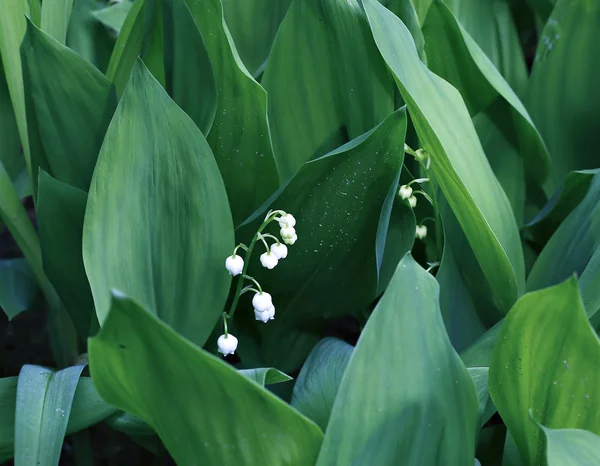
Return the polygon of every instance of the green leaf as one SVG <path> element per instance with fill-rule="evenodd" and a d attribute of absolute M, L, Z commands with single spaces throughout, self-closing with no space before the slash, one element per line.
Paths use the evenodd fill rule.
<path fill-rule="evenodd" d="M 581 202 L 567 217 L 552 236 L 538 257 L 531 271 L 527 281 L 527 291 L 536 290 L 562 282 L 574 273 L 581 275 L 591 259 L 596 250 L 600 245 L 600 174 L 595 174 L 585 197 Z"/>
<path fill-rule="evenodd" d="M 503 132 L 513 146 L 518 147 L 520 153 L 523 158 L 528 178 L 541 185 L 547 177 L 550 167 L 549 158 L 545 145 L 525 108 L 517 96 L 490 60 L 457 20 L 449 8 L 440 0 L 435 0 L 430 7 L 423 29 L 425 38 L 425 49 L 430 70 L 448 81 L 460 91 L 472 116 L 486 109 L 495 100 L 500 99 L 494 106 L 492 118 L 499 123 Z"/>
<path fill-rule="evenodd" d="M 600 3 L 591 1 L 579 1 L 559 0 L 541 35 L 531 76 L 529 89 L 526 102 L 535 123 L 546 143 L 550 153 L 552 166 L 550 177 L 545 186 L 547 193 L 551 193 L 563 180 L 568 173 L 574 170 L 596 168 L 600 165 L 596 152 L 588 149 L 600 145 L 600 137 L 595 122 L 598 117 L 598 102 L 600 102 L 600 91 L 596 85 L 597 78 L 600 74 L 600 64 L 595 58 L 599 43 L 596 32 L 600 23 Z"/>
<path fill-rule="evenodd" d="M 224 266 L 224 260 L 233 250 L 233 228 L 224 186 L 210 148 L 197 126 L 170 98 L 140 61 L 134 70 L 105 137 L 91 185 L 84 222 L 83 253 L 85 267 L 91 287 L 99 321 L 103 324 L 110 307 L 110 289 L 116 287 L 129 294 L 183 335 L 202 346 L 223 310 L 231 279 Z"/>
<path fill-rule="evenodd" d="M 141 418 L 154 428 L 177 464 L 260 464 L 313 465 L 322 439 L 322 434 L 319 428 L 276 397 L 223 362 L 185 340 L 149 313 L 127 298 L 113 296 L 111 312 L 100 334 L 89 341 L 90 370 L 96 387 L 105 400 Z"/>
<path fill-rule="evenodd" d="M 40 238 L 44 271 L 56 289 L 80 336 L 85 339 L 97 329 L 97 322 L 91 290 L 85 271 L 82 254 L 82 244 L 83 226 L 87 197 L 83 191 L 54 179 L 44 171 L 40 171 L 38 203 L 36 207 L 36 217 Z"/>
<path fill-rule="evenodd" d="M 289 381 L 294 379 L 282 372 L 276 369 L 272 368 L 257 368 L 253 369 L 243 369 L 238 372 L 251 380 L 264 387 L 266 385 L 271 384 L 275 384 Z"/>
<path fill-rule="evenodd" d="M 337 392 L 354 348 L 344 341 L 334 338 L 325 338 L 315 345 L 310 354 L 304 363 L 294 386 L 291 402 L 292 406 L 312 420 L 324 430 L 326 429 Z"/>
<path fill-rule="evenodd" d="M 269 116 L 276 158 L 282 179 L 287 180 L 306 162 L 326 153 L 376 126 L 394 110 L 394 83 L 372 41 L 364 14 L 355 0 L 293 0 L 289 10 L 278 31 L 262 82 L 269 95 Z"/>
<path fill-rule="evenodd" d="M 493 292 L 493 296 L 499 308 L 505 313 L 522 292 L 524 282 L 524 266 L 523 255 L 515 219 L 505 194 L 494 175 L 486 158 L 464 103 L 457 90 L 449 84 L 429 71 L 420 61 L 410 33 L 400 20 L 375 0 L 365 0 L 364 4 L 374 37 L 379 49 L 395 76 L 418 135 L 431 159 L 431 173 L 440 186 L 461 226 Z"/>
<path fill-rule="evenodd" d="M 70 16 L 73 5 L 73 0 L 44 0 L 41 11 L 41 29 L 61 44 L 65 44 Z"/>
<path fill-rule="evenodd" d="M 600 308 L 600 287 L 598 287 L 598 283 L 600 283 L 600 247 L 596 247 L 596 248 L 586 267 L 580 277 L 579 284 L 582 296 L 582 300 L 587 314 L 590 318 L 594 316 L 598 317 L 597 313 Z"/>
<path fill-rule="evenodd" d="M 600 437 L 586 430 L 574 429 L 551 429 L 541 426 L 546 438 L 547 460 L 547 466 L 586 466 L 600 463 Z"/>
<path fill-rule="evenodd" d="M 166 0 L 163 5 L 164 32 L 165 42 L 165 61 L 166 89 L 175 102 L 188 114 L 205 135 L 209 133 L 216 115 L 218 98 L 214 73 L 203 38 L 184 0 Z M 188 53 L 191 48 L 195 53 Z"/>
<path fill-rule="evenodd" d="M 19 258 L 0 260 L 0 306 L 10 320 L 23 311 L 27 310 L 33 303 L 37 294 L 37 285 L 29 264 L 26 259 Z"/>
<path fill-rule="evenodd" d="M 25 365 L 21 370 L 18 380 L 16 400 L 15 433 L 15 464 L 34 464 L 42 466 L 50 466 L 58 464 L 70 415 L 73 399 L 79 379 L 84 365 L 74 366 L 57 372 L 38 366 Z"/>
<path fill-rule="evenodd" d="M 475 451 L 474 441 L 478 424 L 478 401 L 471 378 L 448 340 L 438 305 L 439 288 L 435 279 L 407 255 L 400 263 L 391 282 L 363 330 L 340 385 L 335 401 L 317 465 L 340 464 L 367 464 L 371 465 L 408 464 L 447 465 L 472 464 Z"/>
<path fill-rule="evenodd" d="M 249 72 L 255 76 L 265 64 L 279 26 L 291 4 L 291 0 L 279 0 L 275 2 L 271 0 L 222 0 L 226 24 L 234 40 L 237 51 Z"/>
<path fill-rule="evenodd" d="M 290 248 L 289 256 L 277 266 L 277 274 L 258 266 L 258 257 L 253 256 L 249 271 L 273 297 L 278 316 L 267 326 L 256 327 L 252 312 L 238 312 L 236 316 L 256 333 L 260 333 L 262 350 L 260 365 L 272 366 L 288 372 L 298 369 L 314 345 L 320 338 L 319 326 L 324 318 L 350 314 L 356 315 L 365 310 L 376 297 L 378 286 L 377 248 L 383 243 L 379 229 L 383 207 L 390 192 L 396 192 L 403 159 L 404 136 L 406 129 L 406 111 L 400 109 L 375 128 L 345 145 L 318 159 L 305 163 L 292 179 L 284 186 L 238 230 L 240 238 L 252 237 L 268 209 L 280 209 L 292 213 L 297 220 L 296 230 L 299 238 L 296 244 Z M 280 230 L 274 225 L 264 230 L 277 235 Z M 412 243 L 405 242 L 406 252 Z"/>
<path fill-rule="evenodd" d="M 480 425 L 483 426 L 492 416 L 496 412 L 496 408 L 491 400 L 488 389 L 489 371 L 489 367 L 469 367 L 468 370 L 476 390 L 479 402 L 479 407 L 478 409 Z"/>
<path fill-rule="evenodd" d="M 600 341 L 589 324 L 582 304 L 576 279 L 572 278 L 559 285 L 525 295 L 515 305 L 506 318 L 495 345 L 490 371 L 489 390 L 498 411 L 513 436 L 525 464 L 540 464 L 544 455 L 538 426 L 531 422 L 529 410 L 540 423 L 551 428 L 578 428 L 600 433 L 600 402 L 596 389 L 600 380 L 600 374 L 596 369 L 600 363 Z"/>
<path fill-rule="evenodd" d="M 92 381 L 89 377 L 81 377 L 77 386 L 71 407 L 70 417 L 68 419 L 67 434 L 75 433 L 99 422 L 114 414 L 118 410 L 104 402 L 94 387 Z M 15 414 L 17 390 L 17 377 L 0 378 L 0 419 L 3 419 L 0 423 L 0 462 L 12 458 L 14 445 L 15 431 Z"/>
<path fill-rule="evenodd" d="M 29 130 L 33 168 L 37 176 L 38 166 L 46 169 L 54 178 L 84 191 L 88 190 L 102 141 L 116 105 L 113 86 L 95 67 L 68 48 L 60 44 L 29 22 L 22 48 Z"/>
<path fill-rule="evenodd" d="M 102 9 L 92 11 L 92 15 L 101 23 L 106 27 L 119 33 L 124 23 L 128 13 L 132 6 L 132 2 L 126 0 L 126 1 L 119 2 Z"/>

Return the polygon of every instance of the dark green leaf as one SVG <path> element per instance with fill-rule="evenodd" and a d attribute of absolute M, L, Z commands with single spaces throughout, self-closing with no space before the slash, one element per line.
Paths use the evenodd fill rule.
<path fill-rule="evenodd" d="M 450 344 L 441 317 L 438 302 L 439 289 L 436 280 L 407 255 L 400 263 L 391 282 L 363 330 L 340 385 L 317 465 L 350 464 L 388 465 L 392 464 L 463 465 L 472 464 L 475 450 L 474 442 L 478 423 L 478 403 L 474 387 L 469 374 Z"/>
<path fill-rule="evenodd" d="M 37 294 L 37 285 L 29 264 L 26 259 L 21 258 L 0 260 L 0 306 L 9 319 L 13 318 L 19 313 L 26 310 L 32 305 Z"/>
<path fill-rule="evenodd" d="M 121 29 L 129 11 L 132 5 L 132 2 L 126 0 L 108 6 L 102 9 L 93 11 L 92 14 L 96 19 L 106 27 L 112 29 L 118 33 Z"/>
<path fill-rule="evenodd" d="M 482 426 L 487 422 L 496 411 L 496 409 L 490 397 L 488 389 L 489 369 L 488 367 L 469 367 L 468 372 L 471 377 L 476 390 L 479 402 L 479 410 L 478 408 L 480 424 Z"/>
<path fill-rule="evenodd" d="M 40 28 L 59 43 L 64 45 L 66 40 L 68 26 L 73 4 L 73 0 L 44 0 L 41 11 L 41 19 Z"/>
<path fill-rule="evenodd" d="M 197 126 L 171 99 L 140 61 L 134 71 L 105 137 L 90 190 L 85 217 L 83 240 L 83 257 L 100 324 L 105 321 L 110 305 L 109 289 L 115 287 L 129 293 L 184 336 L 201 345 L 205 342 L 223 309 L 230 285 L 230 279 L 223 262 L 233 249 L 233 228 L 224 186 L 210 148 Z"/>
<path fill-rule="evenodd" d="M 89 341 L 90 367 L 93 380 L 101 395 L 109 402 L 141 418 L 154 428 L 175 460 L 179 464 L 242 464 L 313 465 L 322 440 L 322 433 L 317 426 L 254 382 L 239 374 L 236 370 L 182 338 L 167 326 L 129 299 L 113 296 L 111 312 L 100 334 Z"/>

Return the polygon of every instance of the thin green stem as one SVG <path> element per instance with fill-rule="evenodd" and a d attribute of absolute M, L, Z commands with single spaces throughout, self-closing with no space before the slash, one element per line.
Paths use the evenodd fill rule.
<path fill-rule="evenodd" d="M 266 249 L 266 252 L 269 253 L 270 253 L 269 245 L 268 244 L 264 238 L 265 238 L 264 235 L 260 234 L 258 236 L 259 238 L 263 243 Z"/>
<path fill-rule="evenodd" d="M 224 328 L 224 333 L 227 338 L 228 335 L 228 326 L 227 321 L 229 317 L 224 311 L 222 315 Z"/>
<path fill-rule="evenodd" d="M 252 277 L 248 275 L 243 274 L 242 277 L 245 279 L 251 280 L 257 287 L 258 288 L 260 293 L 263 293 L 262 288 L 258 282 Z"/>
<path fill-rule="evenodd" d="M 256 289 L 251 286 L 246 286 L 241 290 L 240 295 L 242 295 L 249 291 L 252 291 L 256 293 L 260 293 L 260 291 Z"/>
<path fill-rule="evenodd" d="M 277 243 L 278 244 L 280 244 L 280 240 L 275 236 L 270 234 L 262 234 L 261 236 L 264 238 L 270 238 L 274 239 Z"/>
<path fill-rule="evenodd" d="M 238 249 L 241 248 L 245 250 L 243 251 L 247 251 L 248 249 L 248 248 L 245 244 L 241 243 L 235 247 L 233 253 L 234 258 L 236 254 Z"/>

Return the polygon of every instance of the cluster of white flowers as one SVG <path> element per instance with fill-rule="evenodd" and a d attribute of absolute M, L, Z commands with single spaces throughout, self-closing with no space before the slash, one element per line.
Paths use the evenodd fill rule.
<path fill-rule="evenodd" d="M 298 238 L 295 228 L 296 220 L 293 215 L 282 211 L 268 212 L 263 225 L 256 235 L 249 249 L 242 244 L 235 248 L 233 254 L 226 259 L 225 267 L 233 277 L 245 273 L 245 266 L 244 259 L 235 253 L 241 247 L 250 252 L 255 242 L 259 240 L 264 243 L 266 250 L 260 257 L 261 265 L 268 269 L 273 269 L 279 261 L 286 258 L 288 254 L 288 245 L 293 245 Z M 248 287 L 244 289 L 242 293 L 248 290 L 254 290 L 255 294 L 252 300 L 254 311 L 255 319 L 264 323 L 274 319 L 275 311 L 271 295 L 263 291 L 259 284 L 251 277 L 243 275 L 241 279 L 250 279 L 258 286 L 258 290 Z M 227 332 L 227 326 L 225 326 L 226 333 L 220 336 L 217 343 L 219 352 L 225 356 L 234 353 L 237 348 L 238 342 L 237 338 Z M 284 245 L 273 235 L 261 234 L 262 228 L 274 220 L 278 222 L 280 229 L 280 234 Z M 266 242 L 267 237 L 276 240 L 269 246 Z"/>
<path fill-rule="evenodd" d="M 415 208 L 417 204 L 417 199 L 416 197 L 413 193 L 413 189 L 408 185 L 402 185 L 399 190 L 399 194 L 402 200 L 408 200 L 408 202 L 411 208 Z"/>

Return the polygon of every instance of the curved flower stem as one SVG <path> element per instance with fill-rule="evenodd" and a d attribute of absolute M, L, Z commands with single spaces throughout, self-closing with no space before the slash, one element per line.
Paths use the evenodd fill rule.
<path fill-rule="evenodd" d="M 275 236 L 270 234 L 261 234 L 260 236 L 263 238 L 271 238 L 273 239 L 278 243 L 276 244 L 280 244 L 280 240 Z"/>
<path fill-rule="evenodd" d="M 245 244 L 241 243 L 235 247 L 233 252 L 233 256 L 235 256 L 237 252 L 238 249 L 244 249 L 244 251 L 248 251 L 248 247 Z"/>
<path fill-rule="evenodd" d="M 222 317 L 223 317 L 224 333 L 227 338 L 228 335 L 228 326 L 227 321 L 229 317 L 227 313 L 225 312 L 223 312 Z"/>
<path fill-rule="evenodd" d="M 269 253 L 270 253 L 269 245 L 268 244 L 264 238 L 265 238 L 265 236 L 259 233 L 258 236 L 258 237 L 263 243 L 266 249 L 266 252 Z"/>

